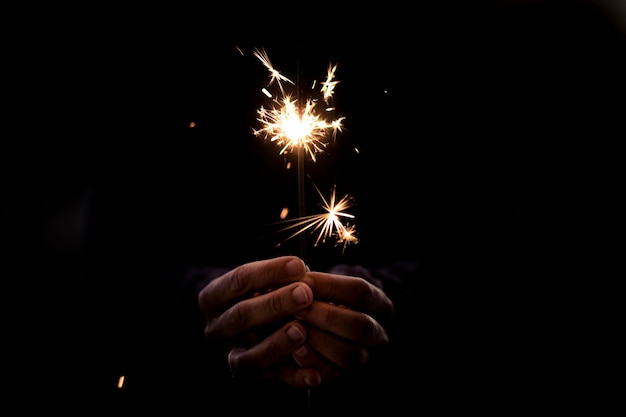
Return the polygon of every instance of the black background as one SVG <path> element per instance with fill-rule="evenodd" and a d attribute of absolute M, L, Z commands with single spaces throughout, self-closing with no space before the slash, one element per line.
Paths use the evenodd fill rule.
<path fill-rule="evenodd" d="M 337 64 L 336 110 L 347 118 L 333 150 L 306 167 L 326 191 L 330 185 L 328 171 L 342 193 L 354 195 L 360 242 L 340 256 L 336 249 L 311 249 L 309 263 L 322 268 L 336 260 L 379 266 L 396 259 L 420 260 L 421 309 L 407 309 L 406 323 L 429 317 L 427 327 L 452 326 L 452 343 L 469 335 L 482 346 L 492 346 L 496 327 L 513 337 L 494 355 L 468 347 L 467 358 L 479 351 L 487 358 L 521 355 L 514 368 L 547 371 L 537 384 L 577 377 L 583 370 L 566 366 L 576 356 L 578 343 L 597 331 L 588 309 L 598 297 L 592 289 L 617 250 L 605 244 L 617 206 L 620 161 L 617 146 L 624 136 L 625 46 L 623 14 L 600 1 L 515 1 L 503 2 L 423 2 L 417 5 L 326 10 L 324 5 L 276 8 L 269 5 L 215 8 L 188 2 L 141 5 L 49 5 L 12 9 L 3 4 L 3 61 L 2 234 L 8 268 L 4 281 L 19 350 L 25 340 L 35 356 L 19 361 L 13 374 L 29 386 L 44 368 L 47 374 L 39 383 L 46 387 L 83 366 L 75 358 L 116 349 L 113 342 L 91 337 L 99 332 L 84 312 L 99 309 L 96 322 L 109 314 L 108 295 L 132 301 L 147 283 L 128 278 L 141 267 L 153 271 L 209 262 L 232 265 L 279 252 L 268 246 L 266 224 L 283 205 L 293 204 L 297 182 L 274 148 L 251 135 L 267 73 L 250 51 L 265 47 L 276 68 L 293 80 L 300 69 L 304 78 L 323 78 L 330 62 Z M 98 278 L 111 274 L 111 282 L 96 282 L 88 272 L 96 268 Z M 240 231 L 255 237 L 242 241 Z M 236 225 L 225 219 L 234 214 Z"/>

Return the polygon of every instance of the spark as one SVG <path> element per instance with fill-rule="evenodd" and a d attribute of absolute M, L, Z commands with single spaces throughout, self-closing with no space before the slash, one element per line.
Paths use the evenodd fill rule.
<path fill-rule="evenodd" d="M 354 225 L 342 222 L 342 219 L 355 219 L 354 215 L 344 211 L 353 206 L 353 198 L 347 194 L 337 201 L 336 194 L 336 185 L 334 185 L 331 191 L 329 199 L 324 198 L 317 185 L 315 188 L 323 202 L 320 206 L 324 209 L 325 213 L 310 215 L 284 221 L 279 223 L 289 222 L 289 225 L 279 231 L 283 231 L 296 228 L 298 229 L 285 240 L 288 240 L 308 231 L 311 235 L 317 232 L 317 237 L 313 245 L 316 246 L 320 243 L 324 243 L 329 239 L 336 239 L 336 245 L 342 244 L 344 249 L 347 245 L 357 243 L 358 239 Z"/>
<path fill-rule="evenodd" d="M 327 100 L 334 94 L 334 89 L 339 82 L 340 81 L 333 81 L 335 76 L 335 72 L 338 65 L 333 66 L 329 64 L 328 71 L 326 81 L 322 83 L 321 91 L 324 95 L 324 99 Z"/>
<path fill-rule="evenodd" d="M 267 69 L 270 73 L 270 86 L 275 80 L 278 83 L 282 93 L 285 94 L 282 86 L 281 81 L 285 81 L 295 86 L 295 83 L 291 80 L 283 75 L 277 70 L 273 66 L 267 53 L 264 49 L 256 49 L 253 51 L 253 55 L 258 58 Z"/>
<path fill-rule="evenodd" d="M 254 54 L 270 72 L 270 85 L 276 81 L 279 86 L 281 94 L 275 98 L 266 87 L 262 89 L 263 94 L 272 99 L 269 107 L 260 107 L 257 111 L 257 119 L 260 123 L 261 127 L 252 131 L 257 136 L 261 136 L 275 143 L 280 149 L 279 154 L 291 153 L 301 148 L 315 162 L 317 153 L 322 152 L 327 146 L 327 140 L 330 135 L 335 139 L 337 132 L 342 132 L 344 117 L 340 117 L 330 120 L 325 117 L 335 109 L 329 105 L 325 113 L 317 110 L 317 105 L 320 100 L 313 96 L 300 101 L 285 93 L 281 80 L 294 84 L 292 81 L 274 68 L 265 50 L 254 49 Z M 338 81 L 334 81 L 336 65 L 329 65 L 327 77 L 319 91 L 326 103 L 331 99 Z"/>

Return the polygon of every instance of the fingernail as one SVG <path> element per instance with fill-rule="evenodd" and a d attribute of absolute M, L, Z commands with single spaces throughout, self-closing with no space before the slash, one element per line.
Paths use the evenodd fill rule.
<path fill-rule="evenodd" d="M 298 285 L 293 291 L 292 293 L 293 299 L 296 303 L 300 304 L 304 304 L 308 302 L 308 295 L 306 291 L 304 289 L 302 285 Z"/>
<path fill-rule="evenodd" d="M 305 384 L 309 385 L 310 386 L 316 386 L 320 385 L 321 381 L 321 377 L 317 372 L 316 374 L 309 376 L 305 376 L 304 379 Z"/>
<path fill-rule="evenodd" d="M 306 337 L 305 336 L 299 328 L 295 326 L 292 326 L 288 328 L 286 332 L 289 338 L 294 341 L 298 341 L 302 340 Z"/>
<path fill-rule="evenodd" d="M 304 346 L 301 347 L 295 351 L 294 350 L 294 355 L 299 358 L 305 358 L 308 352 L 307 348 Z"/>
<path fill-rule="evenodd" d="M 298 276 L 302 274 L 304 269 L 302 261 L 298 259 L 294 259 L 290 261 L 285 265 L 285 270 L 288 275 L 291 276 Z"/>

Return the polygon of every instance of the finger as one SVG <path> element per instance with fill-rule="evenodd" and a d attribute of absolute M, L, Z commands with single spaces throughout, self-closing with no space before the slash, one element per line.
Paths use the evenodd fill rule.
<path fill-rule="evenodd" d="M 312 368 L 298 367 L 291 359 L 292 352 L 305 342 L 306 332 L 302 325 L 294 321 L 287 324 L 279 330 L 258 344 L 248 349 L 242 348 L 234 348 L 229 352 L 227 360 L 233 375 L 242 374 L 247 372 L 264 373 L 281 380 L 295 387 L 317 386 L 321 381 L 320 372 Z"/>
<path fill-rule="evenodd" d="M 213 316 L 225 310 L 238 300 L 251 295 L 257 291 L 279 287 L 299 280 L 306 271 L 306 266 L 302 260 L 294 256 L 284 256 L 272 259 L 252 262 L 240 266 L 213 280 L 199 293 L 198 300 L 201 311 L 207 316 Z"/>
<path fill-rule="evenodd" d="M 373 285 L 362 278 L 349 276 L 316 272 L 307 272 L 301 281 L 309 285 L 313 291 L 315 299 L 322 300 L 349 307 L 355 310 L 365 312 L 383 322 L 389 321 L 393 314 L 393 303 L 380 288 Z"/>
<path fill-rule="evenodd" d="M 292 315 L 300 310 L 309 306 L 313 301 L 313 295 L 311 290 L 306 284 L 297 282 L 259 296 L 244 300 L 232 306 L 222 314 L 208 320 L 205 329 L 205 337 L 210 340 L 226 340 L 231 339 L 250 329 L 257 328 Z"/>
<path fill-rule="evenodd" d="M 273 368 L 262 372 L 263 375 L 272 380 L 279 380 L 293 387 L 298 388 L 314 387 L 320 385 L 323 381 L 321 374 L 317 369 L 309 367 L 300 367 L 294 361 L 282 359 L 284 360 Z M 246 349 L 237 348 L 230 351 L 228 356 L 229 364 L 233 376 L 236 377 L 243 372 L 234 368 L 237 358 L 246 352 Z"/>
<path fill-rule="evenodd" d="M 331 334 L 311 326 L 307 326 L 307 332 L 308 336 L 307 343 L 311 350 L 308 354 L 311 356 L 313 352 L 328 363 L 335 365 L 333 366 L 327 365 L 324 367 L 316 362 L 307 361 L 302 363 L 302 365 L 314 366 L 326 370 L 326 368 L 333 370 L 339 369 L 346 370 L 353 370 L 362 369 L 369 361 L 370 356 L 367 350 L 361 346 L 346 341 Z"/>
<path fill-rule="evenodd" d="M 304 388 L 319 386 L 323 381 L 319 371 L 313 368 L 304 368 L 299 366 L 290 358 L 285 358 L 278 366 L 262 374 L 267 378 L 273 380 L 279 380 L 295 388 Z"/>
<path fill-rule="evenodd" d="M 267 370 L 278 363 L 305 342 L 306 338 L 306 332 L 304 327 L 296 321 L 292 321 L 257 344 L 246 350 L 231 351 L 229 362 L 231 369 L 246 371 L 250 370 L 261 371 Z"/>
<path fill-rule="evenodd" d="M 295 315 L 295 317 L 320 329 L 367 348 L 374 348 L 387 345 L 389 341 L 387 333 L 381 324 L 367 314 L 334 304 L 320 301 L 313 301 L 310 307 L 306 309 L 298 311 Z"/>
<path fill-rule="evenodd" d="M 329 382 L 339 377 L 341 373 L 337 367 L 330 365 L 328 359 L 322 357 L 312 348 L 306 344 L 304 344 L 292 353 L 294 361 L 302 368 L 312 368 L 317 370 L 321 376 L 323 382 Z"/>
<path fill-rule="evenodd" d="M 294 364 L 291 364 L 279 367 L 275 373 L 277 378 L 291 386 L 297 388 L 301 388 L 314 387 L 319 385 L 322 383 L 323 379 L 319 371 L 313 368 L 302 368 Z"/>

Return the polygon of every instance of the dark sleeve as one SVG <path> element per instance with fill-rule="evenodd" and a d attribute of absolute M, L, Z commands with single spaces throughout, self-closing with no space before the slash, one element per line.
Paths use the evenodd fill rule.
<path fill-rule="evenodd" d="M 155 334 L 149 338 L 152 353 L 146 358 L 150 365 L 141 367 L 141 387 L 138 392 L 133 392 L 133 402 L 146 400 L 154 402 L 154 398 L 158 398 L 163 404 L 174 405 L 179 409 L 195 411 L 205 402 L 221 404 L 233 395 L 233 380 L 223 352 L 218 348 L 210 346 L 204 338 L 205 319 L 199 308 L 197 298 L 199 291 L 212 280 L 229 270 L 219 267 L 191 267 L 186 269 L 173 270 L 164 275 L 160 304 L 161 310 L 153 327 Z"/>
<path fill-rule="evenodd" d="M 223 267 L 193 267 L 186 270 L 172 272 L 170 276 L 174 299 L 174 305 L 183 310 L 188 310 L 189 313 L 195 315 L 201 314 L 198 307 L 197 298 L 199 293 L 209 282 L 227 272 L 230 269 Z"/>
<path fill-rule="evenodd" d="M 169 327 L 174 341 L 181 341 L 177 345 L 183 347 L 181 354 L 185 356 L 194 351 L 203 356 L 207 356 L 204 352 L 211 348 L 205 343 L 204 336 L 205 319 L 199 307 L 198 300 L 198 293 L 211 281 L 229 270 L 225 267 L 191 267 L 183 270 L 171 271 L 165 282 L 169 286 L 164 293 L 163 305 L 172 309 L 167 316 Z"/>
<path fill-rule="evenodd" d="M 374 285 L 384 290 L 393 285 L 411 284 L 412 276 L 417 274 L 419 263 L 418 261 L 400 260 L 389 264 L 376 267 L 368 267 L 358 264 L 337 264 L 330 268 L 328 272 L 335 274 L 341 274 L 351 276 L 357 276 L 365 279 Z"/>

